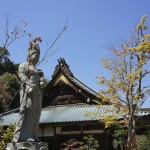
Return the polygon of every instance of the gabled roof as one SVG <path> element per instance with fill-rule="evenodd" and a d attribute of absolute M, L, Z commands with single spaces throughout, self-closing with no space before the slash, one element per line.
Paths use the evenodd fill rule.
<path fill-rule="evenodd" d="M 62 81 L 76 91 L 80 92 L 82 94 L 86 97 L 93 101 L 96 105 L 97 104 L 101 103 L 101 101 L 98 97 L 98 93 L 96 92 L 92 89 L 82 82 L 77 78 L 74 75 L 70 69 L 69 66 L 63 58 L 60 58 L 58 61 L 58 65 L 56 65 L 54 72 L 52 76 L 52 79 L 51 80 L 45 89 L 45 93 L 49 90 L 55 86 L 60 82 L 58 81 Z"/>
<path fill-rule="evenodd" d="M 86 122 L 97 121 L 97 122 L 102 119 L 102 115 L 110 115 L 117 114 L 114 112 L 109 110 L 113 110 L 113 106 L 111 105 L 104 105 L 100 108 L 96 105 L 78 104 L 74 104 L 76 105 L 64 105 L 50 106 L 42 109 L 41 114 L 40 120 L 40 124 L 50 124 L 48 125 L 67 123 L 73 123 Z M 11 124 L 15 124 L 17 120 L 19 112 L 18 114 L 15 109 L 14 113 L 12 110 L 10 113 L 4 114 L 5 115 L 1 116 L 0 123 L 2 126 L 7 126 Z M 146 109 L 148 110 L 143 110 L 139 112 L 138 116 L 145 116 L 149 115 L 150 117 L 150 109 Z M 91 116 L 88 114 L 92 114 Z M 120 117 L 121 119 L 121 116 Z"/>

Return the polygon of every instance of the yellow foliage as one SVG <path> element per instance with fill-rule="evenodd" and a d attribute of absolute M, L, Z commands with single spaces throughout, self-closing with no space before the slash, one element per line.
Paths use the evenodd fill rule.
<path fill-rule="evenodd" d="M 146 34 L 148 35 L 143 36 L 142 40 L 145 41 L 150 39 L 150 34 Z"/>
<path fill-rule="evenodd" d="M 110 97 L 106 95 L 106 94 L 101 91 L 99 91 L 98 98 L 102 99 L 102 102 L 110 102 L 111 101 Z"/>
<path fill-rule="evenodd" d="M 112 61 L 108 61 L 107 59 L 102 59 L 102 64 L 105 69 L 113 70 L 112 69 L 111 67 Z"/>
<path fill-rule="evenodd" d="M 98 76 L 97 78 L 99 79 L 98 83 L 102 85 L 106 82 L 105 81 L 104 76 Z"/>
<path fill-rule="evenodd" d="M 150 52 L 150 42 L 148 41 L 146 41 L 141 43 L 136 47 L 130 48 L 128 49 L 132 52 L 136 52 L 137 54 L 141 52 L 145 52 L 149 54 Z M 147 35 L 149 36 L 144 38 L 150 38 L 150 35 Z"/>
<path fill-rule="evenodd" d="M 118 115 L 112 115 L 106 114 L 108 115 L 105 115 L 103 120 L 102 121 L 104 122 L 105 126 L 105 128 L 107 128 L 114 124 L 116 119 L 118 119 Z"/>
<path fill-rule="evenodd" d="M 121 106 L 121 102 L 117 100 L 118 101 L 114 101 L 113 104 L 115 107 L 120 108 Z"/>
<path fill-rule="evenodd" d="M 121 109 L 122 113 L 125 114 L 127 113 L 127 107 L 126 106 L 122 106 Z"/>
<path fill-rule="evenodd" d="M 126 126 L 126 121 L 124 120 L 120 120 L 119 123 L 122 127 L 125 126 Z"/>
<path fill-rule="evenodd" d="M 138 30 L 145 29 L 146 29 L 146 25 L 145 27 L 144 24 L 146 20 L 147 16 L 146 15 L 142 17 L 140 23 L 138 24 L 136 29 Z"/>

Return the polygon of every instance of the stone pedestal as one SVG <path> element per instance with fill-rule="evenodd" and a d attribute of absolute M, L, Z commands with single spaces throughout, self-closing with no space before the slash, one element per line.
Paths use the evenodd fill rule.
<path fill-rule="evenodd" d="M 7 146 L 6 150 L 48 150 L 48 143 L 44 142 L 19 142 L 17 143 L 8 143 Z"/>

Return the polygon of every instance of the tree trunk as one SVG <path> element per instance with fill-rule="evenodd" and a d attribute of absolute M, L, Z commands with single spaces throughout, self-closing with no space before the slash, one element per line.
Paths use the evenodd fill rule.
<path fill-rule="evenodd" d="M 136 150 L 137 148 L 136 147 L 136 143 L 135 128 L 135 117 L 129 117 L 128 120 L 127 125 L 128 129 L 128 133 L 127 146 L 127 150 Z"/>

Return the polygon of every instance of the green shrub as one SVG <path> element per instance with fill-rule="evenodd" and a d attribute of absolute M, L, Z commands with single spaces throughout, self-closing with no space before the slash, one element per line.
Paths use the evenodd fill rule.
<path fill-rule="evenodd" d="M 88 136 L 84 136 L 83 140 L 84 138 L 84 142 L 79 142 L 80 146 L 80 148 L 78 149 L 83 150 L 96 150 L 100 147 L 99 146 L 98 140 L 94 140 L 96 139 L 91 135 L 86 135 Z"/>
<path fill-rule="evenodd" d="M 136 136 L 137 146 L 137 150 L 150 150 L 150 144 L 149 140 L 146 135 L 138 135 Z"/>
<path fill-rule="evenodd" d="M 6 148 L 8 142 L 9 143 L 12 141 L 15 128 L 15 125 L 11 125 L 5 129 L 2 127 L 0 127 L 0 150 L 4 150 L 2 149 Z"/>

